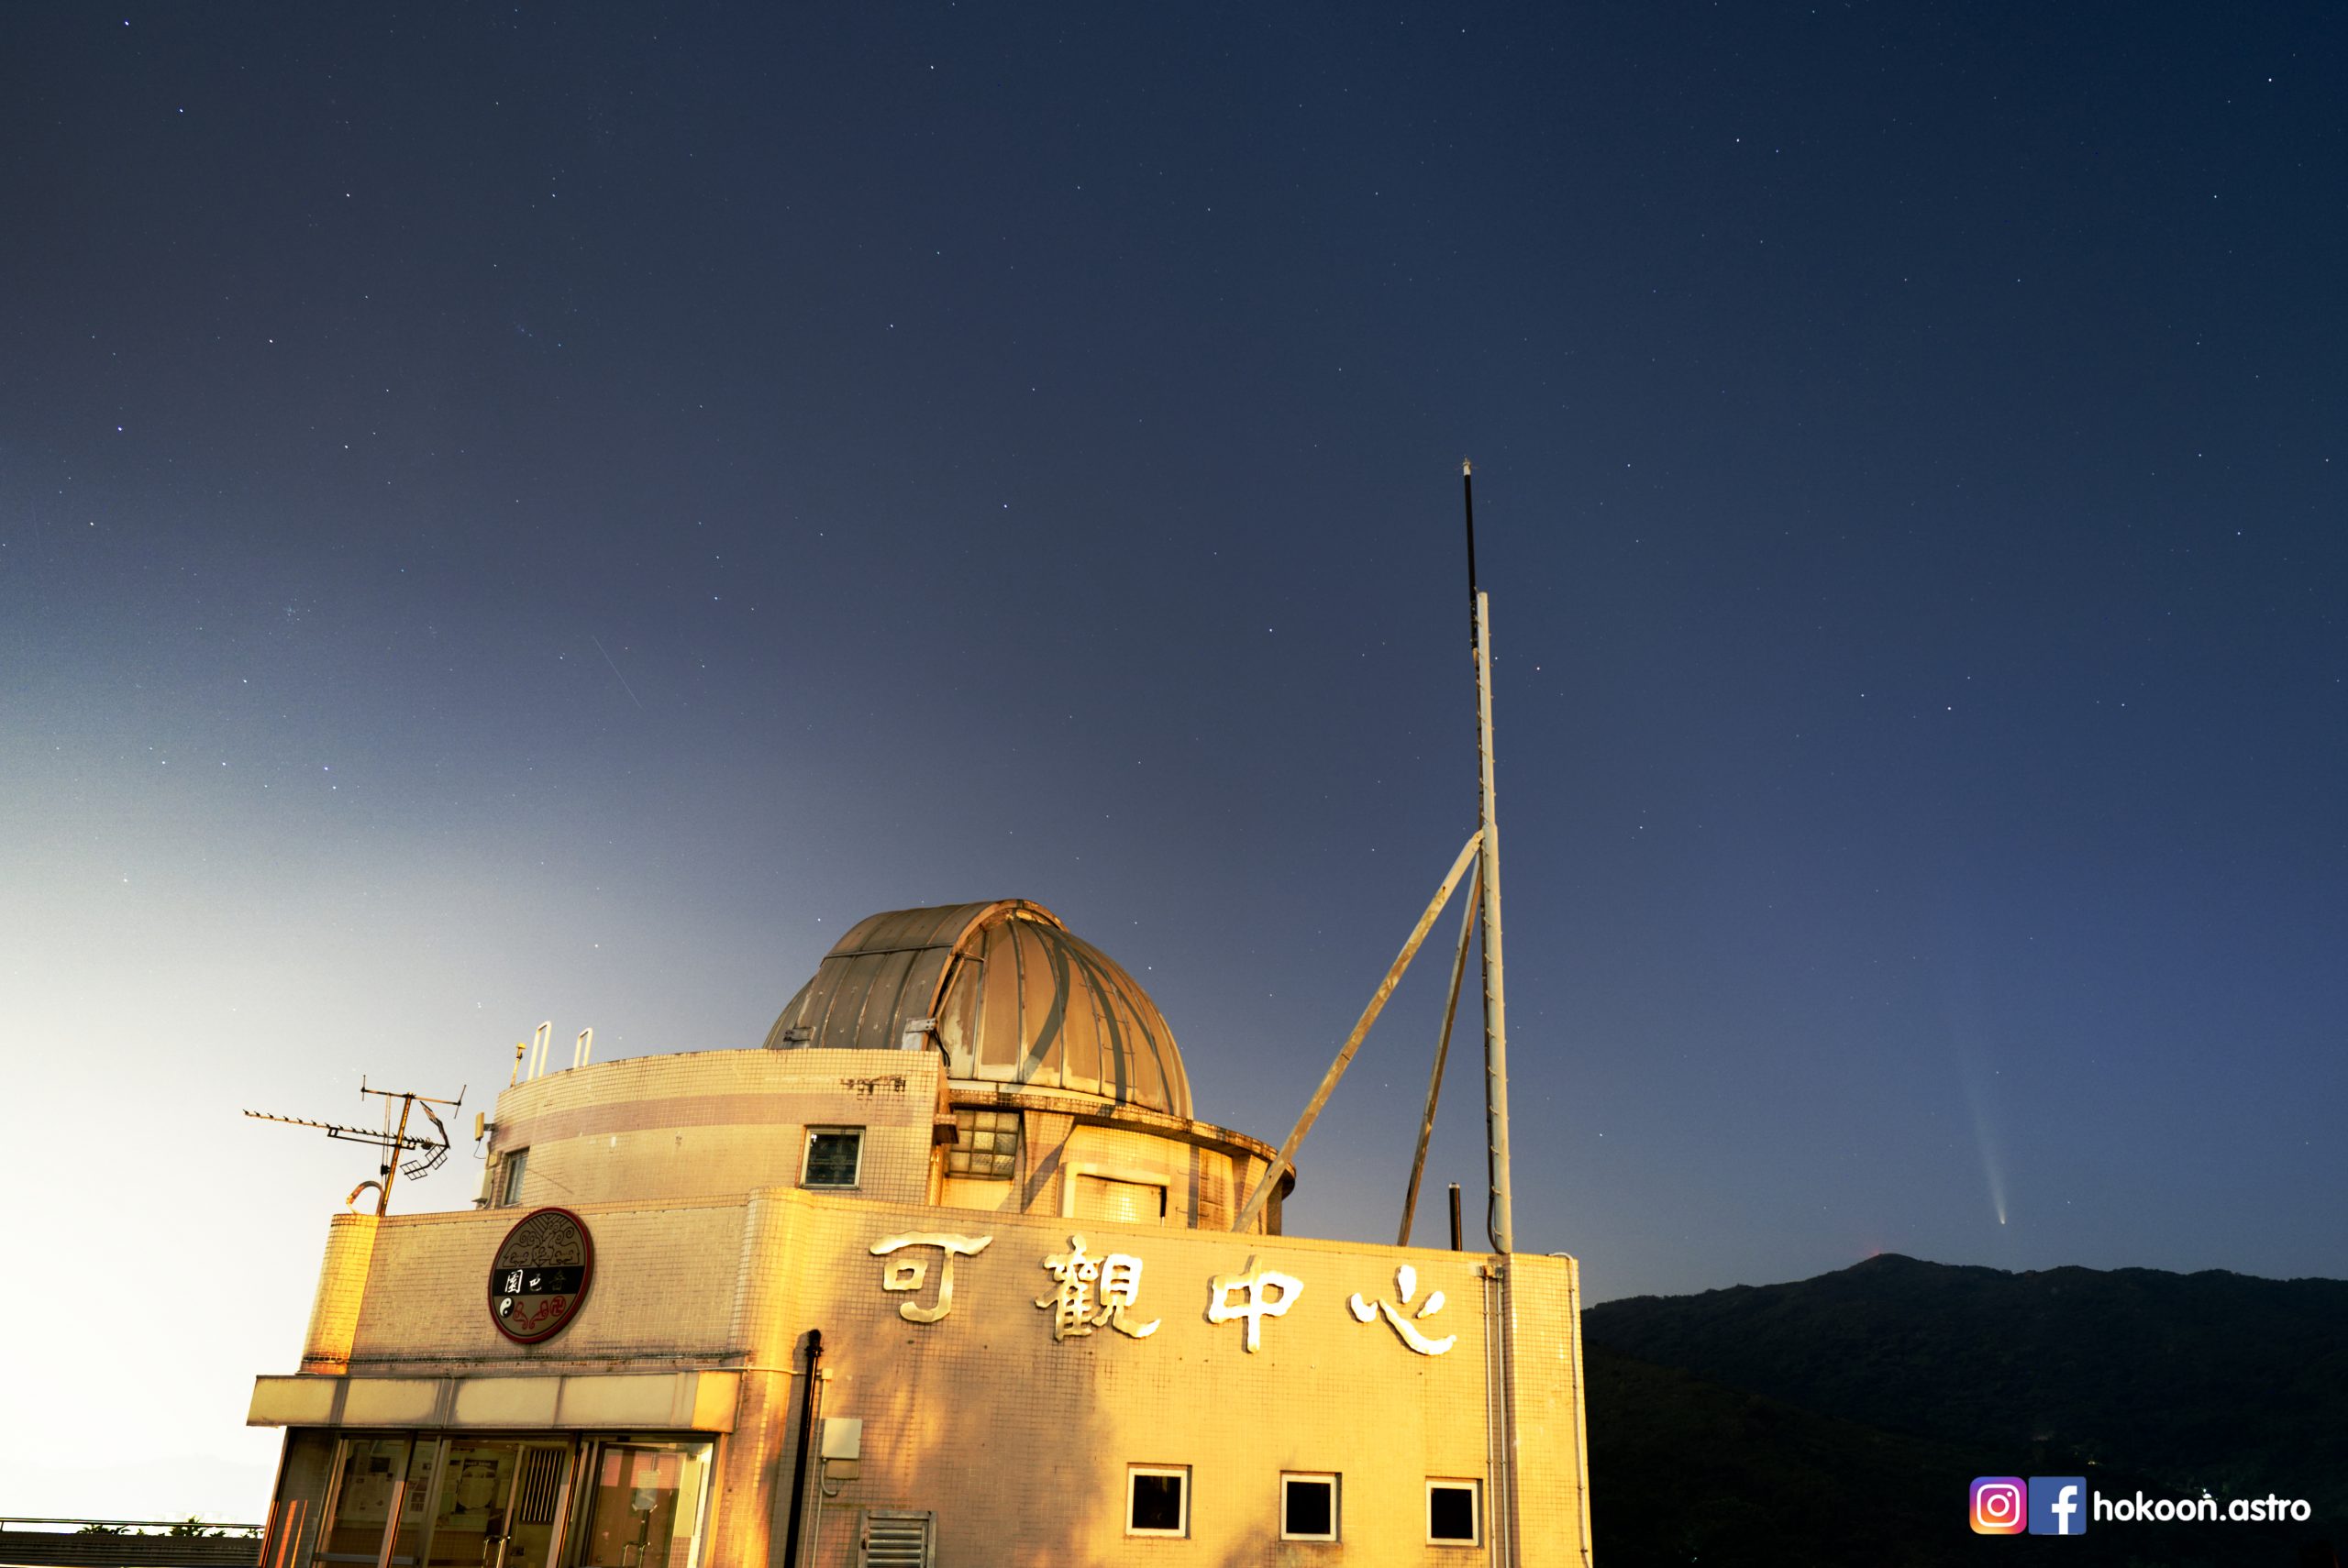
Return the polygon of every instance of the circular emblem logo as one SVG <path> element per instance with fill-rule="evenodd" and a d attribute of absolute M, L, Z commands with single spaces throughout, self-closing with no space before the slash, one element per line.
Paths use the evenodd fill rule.
<path fill-rule="evenodd" d="M 533 1210 L 512 1227 L 495 1253 L 488 1281 L 488 1303 L 493 1321 L 506 1338 L 524 1344 L 542 1342 L 560 1331 L 576 1313 L 587 1291 L 593 1272 L 593 1242 L 584 1224 L 574 1213 L 557 1207 Z"/>

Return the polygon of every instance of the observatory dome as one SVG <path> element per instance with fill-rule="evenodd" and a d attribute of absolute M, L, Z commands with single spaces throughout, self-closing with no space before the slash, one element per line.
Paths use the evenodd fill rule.
<path fill-rule="evenodd" d="M 1153 1000 L 1127 972 L 1039 904 L 1012 900 L 880 912 L 863 920 L 840 939 L 779 1016 L 765 1043 L 768 1048 L 897 1048 L 932 1029 L 952 1080 L 1080 1093 L 1191 1120 L 1193 1113 L 1187 1077 L 1171 1032 Z"/>

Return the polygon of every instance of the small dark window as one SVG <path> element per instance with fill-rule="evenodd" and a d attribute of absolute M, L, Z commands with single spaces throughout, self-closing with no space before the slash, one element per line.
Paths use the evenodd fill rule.
<path fill-rule="evenodd" d="M 806 1154 L 803 1173 L 803 1185 L 809 1187 L 855 1188 L 859 1179 L 862 1128 L 815 1127 L 808 1129 Z"/>
<path fill-rule="evenodd" d="M 1008 1180 L 1015 1176 L 1021 1122 L 1017 1110 L 996 1110 L 958 1107 L 955 1111 L 957 1140 L 947 1153 L 947 1170 L 950 1176 Z"/>
<path fill-rule="evenodd" d="M 1129 1470 L 1128 1535 L 1180 1536 L 1187 1534 L 1187 1467 L 1133 1466 Z"/>
<path fill-rule="evenodd" d="M 1474 1545 L 1479 1541 L 1479 1484 L 1468 1480 L 1452 1481 L 1430 1480 L 1428 1484 L 1428 1537 L 1429 1542 Z"/>
<path fill-rule="evenodd" d="M 505 1155 L 502 1165 L 499 1187 L 498 1206 L 515 1206 L 520 1202 L 528 1154 L 527 1147 L 511 1151 Z"/>
<path fill-rule="evenodd" d="M 1333 1474 L 1286 1474 L 1281 1476 L 1281 1537 L 1285 1540 L 1334 1541 L 1338 1539 L 1337 1512 L 1337 1477 Z"/>

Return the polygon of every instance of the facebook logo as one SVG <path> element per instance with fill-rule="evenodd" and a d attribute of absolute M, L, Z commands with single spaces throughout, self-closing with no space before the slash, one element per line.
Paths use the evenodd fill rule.
<path fill-rule="evenodd" d="M 2045 1535 L 2082 1535 L 2086 1531 L 2088 1496 L 2085 1477 L 2032 1477 L 2029 1478 L 2030 1518 L 2029 1533 Z"/>

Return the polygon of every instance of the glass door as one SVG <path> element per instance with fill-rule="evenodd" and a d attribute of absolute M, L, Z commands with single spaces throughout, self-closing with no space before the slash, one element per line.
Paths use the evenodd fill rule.
<path fill-rule="evenodd" d="M 548 1568 L 554 1548 L 557 1524 L 561 1513 L 570 1446 L 568 1442 L 526 1442 L 521 1445 L 519 1469 L 507 1523 L 505 1551 L 501 1568 Z"/>
<path fill-rule="evenodd" d="M 568 1443 L 514 1441 L 450 1440 L 425 1568 L 548 1568 L 554 1544 L 555 1523 L 560 1516 L 569 1447 Z"/>
<path fill-rule="evenodd" d="M 439 1440 L 382 1436 L 343 1439 L 329 1505 L 328 1522 L 316 1548 L 316 1562 L 380 1564 L 385 1561 L 385 1533 L 395 1510 L 399 1521 L 396 1536 L 389 1550 L 388 1562 L 396 1568 L 415 1568 L 441 1446 Z"/>
<path fill-rule="evenodd" d="M 459 1439 L 449 1441 L 424 1568 L 501 1568 L 508 1534 L 507 1523 L 519 1470 L 519 1442 Z"/>
<path fill-rule="evenodd" d="M 321 1534 L 317 1556 L 324 1562 L 373 1564 L 380 1561 L 385 1532 L 397 1500 L 404 1494 L 401 1482 L 410 1464 L 410 1441 L 396 1437 L 364 1437 L 344 1441 L 327 1528 Z"/>
<path fill-rule="evenodd" d="M 579 1559 L 581 1568 L 696 1568 L 700 1531 L 710 1472 L 711 1445 L 705 1442 L 607 1441 L 598 1445 L 582 1512 L 584 1522 Z"/>
<path fill-rule="evenodd" d="M 385 1436 L 343 1439 L 327 1523 L 313 1568 L 381 1568 L 387 1557 L 391 1568 L 549 1568 L 558 1547 L 557 1522 L 563 1517 L 572 1444 L 567 1440 L 404 1438 Z M 396 1514 L 396 1533 L 386 1542 L 387 1527 Z"/>
<path fill-rule="evenodd" d="M 449 1441 L 424 1568 L 548 1568 L 561 1502 L 570 1445 L 564 1442 L 455 1439 Z"/>

